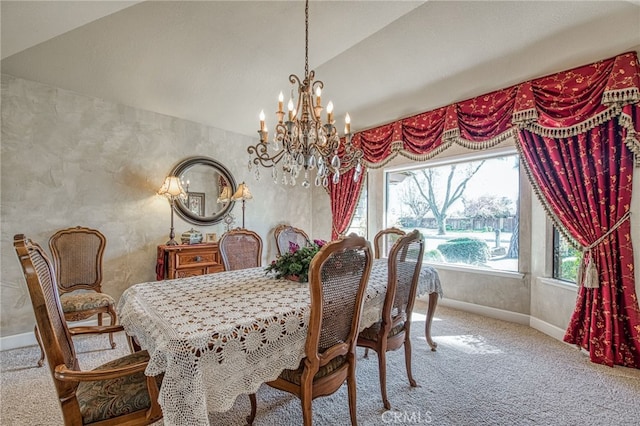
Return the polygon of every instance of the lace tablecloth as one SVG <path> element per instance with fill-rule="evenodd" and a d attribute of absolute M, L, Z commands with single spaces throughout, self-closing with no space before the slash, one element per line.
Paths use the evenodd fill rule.
<path fill-rule="evenodd" d="M 283 369 L 296 369 L 303 357 L 309 313 L 309 296 L 308 285 L 282 279 L 276 280 L 261 267 L 166 281 L 151 282 L 134 285 L 124 292 L 117 306 L 118 318 L 128 334 L 135 337 L 141 346 L 149 351 L 150 359 L 146 372 L 147 376 L 165 373 L 159 399 L 163 409 L 165 425 L 208 425 L 208 411 L 229 411 L 238 395 L 256 392 L 261 383 L 274 380 Z M 369 326 L 379 318 L 385 296 L 387 277 L 387 260 L 379 259 L 373 265 L 361 320 L 361 329 Z M 418 291 L 419 295 L 434 291 L 441 293 L 440 283 L 434 269 L 424 265 Z"/>

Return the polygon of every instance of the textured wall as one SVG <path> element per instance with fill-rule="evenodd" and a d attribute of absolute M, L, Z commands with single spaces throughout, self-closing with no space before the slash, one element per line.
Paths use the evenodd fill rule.
<path fill-rule="evenodd" d="M 33 330 L 33 315 L 24 280 L 12 243 L 14 234 L 22 233 L 45 246 L 55 230 L 78 225 L 97 228 L 107 236 L 107 248 L 105 253 L 103 290 L 117 298 L 127 288 L 136 283 L 154 280 L 156 246 L 167 241 L 169 232 L 170 210 L 168 202 L 156 193 L 171 168 L 182 159 L 196 155 L 211 157 L 226 165 L 238 183 L 246 180 L 255 198 L 246 202 L 246 227 L 257 231 L 264 240 L 265 262 L 275 257 L 272 229 L 279 223 L 291 223 L 313 234 L 311 217 L 313 193 L 300 187 L 283 187 L 272 183 L 267 172 L 258 183 L 247 168 L 247 147 L 254 139 L 196 123 L 116 104 L 3 74 L 2 79 L 1 215 L 0 280 L 0 335 L 7 336 Z M 177 235 L 193 227 L 201 231 L 222 234 L 224 226 L 220 224 L 207 227 L 188 224 L 175 215 L 175 227 Z M 233 212 L 240 227 L 242 212 L 237 202 Z M 326 197 L 320 192 L 318 205 L 328 205 Z M 323 228 L 322 219 L 315 220 Z"/>

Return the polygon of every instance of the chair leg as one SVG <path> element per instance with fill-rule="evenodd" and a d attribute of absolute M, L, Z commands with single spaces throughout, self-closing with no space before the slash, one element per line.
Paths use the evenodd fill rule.
<path fill-rule="evenodd" d="M 43 347 L 39 331 L 36 324 L 34 328 L 34 333 L 41 353 L 40 358 L 37 363 L 37 367 L 42 367 L 44 362 L 45 356 Z"/>
<path fill-rule="evenodd" d="M 115 325 L 117 322 L 117 317 L 115 312 L 111 306 L 108 313 L 110 317 L 110 325 Z M 109 333 L 109 338 L 110 344 L 112 349 L 116 348 L 116 344 L 114 340 L 113 333 Z M 99 321 L 101 320 L 101 314 L 98 315 Z"/>
<path fill-rule="evenodd" d="M 385 409 L 390 410 L 391 406 L 387 396 L 386 383 L 386 350 L 379 350 L 378 352 L 379 374 L 381 393 L 382 398 Z"/>
<path fill-rule="evenodd" d="M 256 395 L 257 394 L 253 393 L 249 395 L 251 410 L 249 416 L 247 416 L 247 422 L 249 426 L 251 426 L 252 425 L 256 415 L 257 409 L 257 404 Z"/>
<path fill-rule="evenodd" d="M 357 416 L 356 403 L 357 399 L 356 390 L 357 392 L 356 383 L 355 372 L 356 368 L 354 364 L 349 367 L 350 371 L 349 376 L 347 379 L 348 393 L 349 407 L 351 422 L 351 426 L 357 426 Z"/>
<path fill-rule="evenodd" d="M 417 384 L 412 375 L 411 362 L 411 342 L 408 335 L 409 331 L 407 328 L 404 345 L 405 361 L 408 379 L 411 387 L 417 387 Z"/>
<path fill-rule="evenodd" d="M 303 426 L 312 426 L 312 397 L 311 386 L 303 386 L 302 387 L 300 396 L 302 409 L 303 419 Z"/>

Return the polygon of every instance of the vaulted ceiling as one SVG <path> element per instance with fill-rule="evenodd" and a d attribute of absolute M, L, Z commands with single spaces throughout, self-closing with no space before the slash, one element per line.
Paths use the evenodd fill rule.
<path fill-rule="evenodd" d="M 304 73 L 304 1 L 202 1 L 182 2 L 160 1 L 1 1 L 1 72 L 107 100 L 257 137 L 258 113 L 264 108 L 272 127 L 278 91 L 290 91 L 289 75 Z M 640 48 L 640 1 L 329 1 L 317 0 L 310 3 L 309 66 L 324 83 L 323 101 L 333 100 L 337 117 L 350 112 L 353 130 L 360 130 L 528 80 Z"/>

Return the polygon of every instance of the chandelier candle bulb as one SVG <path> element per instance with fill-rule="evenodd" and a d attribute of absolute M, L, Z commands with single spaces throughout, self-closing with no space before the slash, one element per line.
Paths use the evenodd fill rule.
<path fill-rule="evenodd" d="M 333 124 L 333 105 L 332 101 L 328 101 L 330 102 L 327 105 L 327 123 L 329 124 Z"/>
<path fill-rule="evenodd" d="M 317 86 L 315 91 L 316 97 L 316 104 L 319 108 L 321 105 L 321 88 L 318 86 Z"/>
<path fill-rule="evenodd" d="M 261 111 L 259 115 L 260 125 L 260 129 L 262 132 L 266 131 L 265 120 L 265 115 L 264 110 L 261 110 Z"/>
<path fill-rule="evenodd" d="M 293 101 L 291 98 L 288 103 L 289 119 L 291 121 L 292 121 L 294 116 L 295 116 L 295 110 L 293 105 Z"/>
<path fill-rule="evenodd" d="M 350 124 L 351 120 L 349 114 L 347 113 L 345 117 L 345 135 L 346 135 L 350 134 Z"/>
<path fill-rule="evenodd" d="M 279 93 L 278 100 L 278 113 L 282 113 L 283 111 L 283 99 L 284 99 L 282 91 Z"/>

